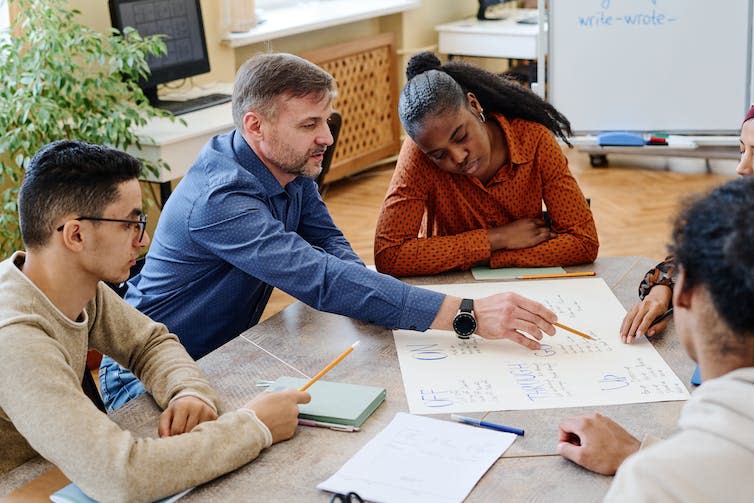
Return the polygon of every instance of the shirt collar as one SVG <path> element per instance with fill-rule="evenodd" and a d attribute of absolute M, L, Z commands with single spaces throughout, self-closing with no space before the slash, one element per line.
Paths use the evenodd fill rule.
<path fill-rule="evenodd" d="M 534 150 L 527 150 L 520 140 L 513 125 L 503 115 L 493 112 L 492 116 L 500 125 L 503 131 L 504 139 L 508 145 L 510 163 L 513 165 L 522 164 L 533 161 L 534 157 Z"/>
<path fill-rule="evenodd" d="M 275 196 L 281 193 L 285 192 L 285 190 L 248 144 L 243 136 L 238 130 L 233 130 L 233 150 L 241 166 L 255 177 L 262 185 L 268 195 Z M 295 183 L 298 179 L 291 181 L 291 184 Z"/>

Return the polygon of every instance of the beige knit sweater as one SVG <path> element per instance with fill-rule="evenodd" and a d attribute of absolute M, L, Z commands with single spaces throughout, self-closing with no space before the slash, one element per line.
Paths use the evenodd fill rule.
<path fill-rule="evenodd" d="M 107 354 L 134 371 L 162 409 L 179 394 L 192 394 L 217 407 L 218 399 L 198 368 L 174 335 L 127 304 L 104 284 L 99 285 L 95 299 L 89 303 L 78 321 L 68 320 L 20 270 L 25 254 L 18 252 L 0 264 L 0 475 L 38 454 L 55 464 L 88 495 L 100 501 L 152 501 L 207 481 L 249 462 L 272 442 L 268 428 L 247 409 L 226 413 L 217 420 L 203 423 L 187 434 L 163 438 L 137 438 L 122 429 L 94 406 L 81 389 L 87 349 L 92 348 Z"/>

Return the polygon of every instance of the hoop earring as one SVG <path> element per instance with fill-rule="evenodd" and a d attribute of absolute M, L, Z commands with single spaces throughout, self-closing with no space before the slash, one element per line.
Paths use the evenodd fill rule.
<path fill-rule="evenodd" d="M 483 112 L 480 111 L 479 118 L 482 123 L 485 123 L 486 121 L 486 119 L 483 113 Z"/>

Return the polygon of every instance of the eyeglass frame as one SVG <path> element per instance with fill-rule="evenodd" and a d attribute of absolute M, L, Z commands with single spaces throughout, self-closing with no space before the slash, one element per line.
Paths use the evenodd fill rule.
<path fill-rule="evenodd" d="M 334 493 L 331 498 L 330 503 L 364 503 L 364 501 L 358 493 L 351 491 L 346 494 Z"/>
<path fill-rule="evenodd" d="M 147 214 L 140 214 L 138 220 L 117 219 L 100 217 L 86 216 L 79 216 L 71 220 L 83 221 L 87 220 L 92 221 L 115 222 L 120 223 L 137 224 L 140 226 L 140 230 L 138 242 L 141 243 L 145 234 L 147 222 Z M 61 232 L 64 228 L 65 223 L 56 229 L 57 232 Z"/>

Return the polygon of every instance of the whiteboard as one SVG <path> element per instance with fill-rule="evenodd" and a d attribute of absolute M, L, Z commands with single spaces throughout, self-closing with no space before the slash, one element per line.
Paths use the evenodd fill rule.
<path fill-rule="evenodd" d="M 752 78 L 752 0 L 549 0 L 548 5 L 547 44 L 547 99 L 569 119 L 575 132 L 626 131 L 660 131 L 684 133 L 738 133 L 742 119 L 751 102 Z"/>

